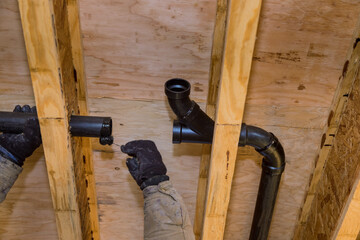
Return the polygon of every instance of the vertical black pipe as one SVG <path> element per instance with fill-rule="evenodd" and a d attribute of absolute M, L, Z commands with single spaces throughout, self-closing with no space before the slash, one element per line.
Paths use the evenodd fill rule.
<path fill-rule="evenodd" d="M 266 240 L 268 236 L 274 208 L 277 195 L 279 187 L 281 177 L 281 173 L 276 175 L 268 171 L 263 167 L 258 193 L 252 224 L 252 226 L 249 240 Z"/>

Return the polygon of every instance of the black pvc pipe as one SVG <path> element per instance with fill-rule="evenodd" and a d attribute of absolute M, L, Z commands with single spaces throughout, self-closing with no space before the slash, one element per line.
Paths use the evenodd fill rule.
<path fill-rule="evenodd" d="M 72 136 L 91 137 L 95 137 L 100 138 L 100 143 L 104 145 L 107 144 L 111 145 L 113 141 L 112 135 L 112 119 L 109 117 L 80 116 L 76 115 L 72 115 L 69 122 L 70 128 L 70 132 Z M 37 113 L 11 112 L 0 112 L 0 132 L 9 133 L 23 133 L 25 125 L 28 119 L 33 118 L 37 119 Z"/>
<path fill-rule="evenodd" d="M 273 172 L 277 169 L 284 169 L 285 163 L 285 154 L 281 144 L 278 140 L 273 134 L 266 131 L 260 128 L 242 123 L 241 131 L 239 141 L 239 147 L 246 146 L 246 145 L 254 147 L 259 153 L 265 157 L 263 163 L 266 168 L 270 168 Z M 176 120 L 175 120 L 173 124 L 173 143 L 177 144 L 183 142 L 189 143 L 193 143 L 212 144 L 212 137 L 208 137 L 198 134 L 191 129 L 185 125 Z"/>
<path fill-rule="evenodd" d="M 264 158 L 262 164 L 262 172 L 254 214 L 250 237 L 251 240 L 266 240 L 269 232 L 273 212 L 282 172 L 285 167 L 285 154 L 282 146 L 276 136 L 258 127 L 247 125 L 243 123 L 241 129 L 239 140 L 239 146 L 243 146 L 248 145 L 254 147 Z M 182 79 L 171 79 L 165 83 L 165 90 L 170 106 L 178 118 L 178 121 L 174 121 L 173 134 L 173 143 L 189 142 L 196 143 L 211 143 L 214 129 L 214 121 L 204 113 L 196 103 L 189 98 L 191 88 L 190 83 Z"/>
<path fill-rule="evenodd" d="M 277 174 L 278 175 L 273 175 L 273 173 L 267 171 L 263 168 L 260 181 L 256 203 L 255 209 L 253 217 L 252 225 L 249 239 L 254 240 L 259 240 L 263 239 L 266 240 L 268 235 L 271 223 L 272 216 L 275 204 L 280 182 L 281 177 L 281 173 Z"/>
<path fill-rule="evenodd" d="M 70 131 L 72 136 L 93 137 L 100 137 L 111 136 L 112 132 L 112 119 L 109 117 L 102 117 L 84 116 L 72 115 L 70 121 Z"/>
<path fill-rule="evenodd" d="M 199 143 L 208 144 L 212 142 L 212 138 L 207 138 L 195 132 L 189 128 L 185 125 L 180 123 L 179 121 L 175 120 L 173 123 L 173 137 L 172 142 L 178 144 L 182 142 L 193 143 Z"/>
<path fill-rule="evenodd" d="M 171 79 L 165 83 L 165 92 L 168 98 L 169 104 L 175 114 L 177 115 L 179 122 L 184 124 L 190 128 L 197 133 L 207 138 L 212 138 L 214 126 L 214 121 L 204 113 L 196 102 L 190 100 L 189 96 L 190 92 L 190 83 L 185 80 L 181 79 Z"/>

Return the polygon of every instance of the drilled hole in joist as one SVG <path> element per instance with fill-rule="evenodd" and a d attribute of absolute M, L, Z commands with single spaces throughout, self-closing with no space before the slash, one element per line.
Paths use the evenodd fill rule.
<path fill-rule="evenodd" d="M 74 77 L 75 82 L 77 82 L 77 72 L 75 68 L 73 69 Z"/>
<path fill-rule="evenodd" d="M 320 147 L 321 149 L 324 145 L 326 139 L 326 135 L 325 132 L 322 136 L 321 143 L 321 147 Z"/>
<path fill-rule="evenodd" d="M 358 43 L 359 41 L 360 43 L 360 38 L 357 38 L 354 43 L 353 48 L 357 48 L 356 47 Z"/>
<path fill-rule="evenodd" d="M 331 109 L 329 116 L 328 117 L 328 123 L 327 121 L 329 127 L 331 122 L 331 121 L 334 115 L 334 113 Z"/>
<path fill-rule="evenodd" d="M 347 60 L 344 65 L 343 68 L 342 75 L 344 78 L 346 74 L 348 69 L 349 61 Z"/>

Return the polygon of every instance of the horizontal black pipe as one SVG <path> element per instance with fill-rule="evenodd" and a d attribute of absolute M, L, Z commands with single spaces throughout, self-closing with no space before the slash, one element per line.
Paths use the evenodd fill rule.
<path fill-rule="evenodd" d="M 84 116 L 72 115 L 70 121 L 70 131 L 72 136 L 93 137 L 102 137 L 111 136 L 112 132 L 112 119 L 109 117 Z"/>
<path fill-rule="evenodd" d="M 174 120 L 173 125 L 173 135 L 172 142 L 176 144 L 178 144 L 182 142 L 193 143 L 199 143 L 208 144 L 212 142 L 212 138 L 207 138 L 195 132 L 185 125 L 176 120 Z"/>
<path fill-rule="evenodd" d="M 285 163 L 285 154 L 281 144 L 278 140 L 273 134 L 266 131 L 260 128 L 242 123 L 240 136 L 239 141 L 239 147 L 248 145 L 254 147 L 259 153 L 265 157 L 263 163 L 266 167 L 275 171 L 275 169 L 284 169 Z M 175 120 L 173 124 L 173 143 L 180 143 L 182 142 L 193 143 L 212 144 L 212 137 L 206 137 L 197 133 L 185 125 L 176 120 Z"/>
<path fill-rule="evenodd" d="M 282 146 L 277 138 L 273 134 L 258 127 L 242 124 L 239 139 L 239 146 L 243 146 L 248 145 L 254 147 L 264 158 L 262 164 L 262 176 L 260 182 L 258 194 L 251 231 L 250 240 L 263 240 L 267 239 L 281 176 L 285 166 L 285 154 Z M 165 92 L 168 98 L 169 104 L 172 109 L 178 118 L 178 121 L 174 121 L 173 134 L 173 143 L 189 142 L 206 143 L 211 143 L 214 130 L 214 121 L 204 113 L 196 103 L 189 98 L 191 88 L 190 83 L 182 79 L 171 79 L 165 83 Z"/>
<path fill-rule="evenodd" d="M 80 116 L 76 115 L 72 115 L 69 123 L 70 127 L 70 132 L 72 136 L 93 137 L 110 137 L 112 133 L 112 119 L 109 117 Z M 0 112 L 0 132 L 9 133 L 23 133 L 25 125 L 28 119 L 33 118 L 37 119 L 36 113 L 12 112 Z"/>

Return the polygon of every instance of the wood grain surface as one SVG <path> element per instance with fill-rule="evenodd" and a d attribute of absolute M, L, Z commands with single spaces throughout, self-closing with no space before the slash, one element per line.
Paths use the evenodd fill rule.
<path fill-rule="evenodd" d="M 226 24 L 227 20 L 228 0 L 218 0 L 217 2 L 216 15 L 214 27 L 210 66 L 209 71 L 208 94 L 206 102 L 206 112 L 209 117 L 214 120 L 218 93 L 218 89 L 221 75 L 221 70 L 223 63 L 223 56 L 225 44 Z M 194 222 L 194 233 L 197 240 L 201 239 L 206 200 L 206 194 L 211 153 L 211 145 L 205 143 L 202 148 L 202 154 L 199 169 L 199 174 L 196 204 L 196 212 Z"/>
<path fill-rule="evenodd" d="M 190 1 L 80 0 L 80 13 L 90 111 L 92 115 L 111 115 L 114 119 L 115 142 L 121 144 L 132 139 L 150 138 L 155 140 L 164 156 L 174 185 L 184 198 L 193 220 L 195 209 L 196 189 L 201 151 L 201 146 L 193 144 L 171 145 L 172 114 L 166 103 L 163 92 L 163 84 L 169 77 L 185 77 L 192 83 L 191 97 L 204 103 L 207 95 L 211 47 L 217 1 Z M 244 122 L 261 127 L 274 133 L 285 147 L 287 162 L 272 222 L 269 239 L 292 239 L 296 223 L 318 155 L 324 128 L 327 124 L 331 102 L 346 59 L 346 55 L 359 13 L 358 0 L 321 1 L 305 0 L 266 0 L 263 4 L 246 103 Z M 104 148 L 95 141 L 94 170 L 99 203 L 100 230 L 102 239 L 142 239 L 142 196 L 128 174 L 124 162 L 125 158 L 116 147 Z M 37 155 L 26 162 L 24 172 L 0 208 L 0 239 L 58 239 L 44 162 L 40 150 Z M 15 104 L 34 103 L 18 7 L 16 0 L 1 0 L 0 5 L 0 102 L 1 110 L 12 110 Z M 260 174 L 259 155 L 250 149 L 240 147 L 236 165 L 224 239 L 248 239 Z M 22 228 L 16 226 L 20 220 Z"/>
<path fill-rule="evenodd" d="M 240 133 L 244 112 L 247 89 L 250 77 L 251 66 L 262 0 L 253 1 L 251 0 L 243 1 L 230 1 L 227 7 L 228 13 L 225 34 L 225 42 L 216 108 L 214 133 L 208 176 L 205 207 L 201 239 L 207 240 L 214 239 L 219 240 L 223 239 L 225 230 L 226 220 L 230 198 L 232 182 L 234 173 Z"/>
<path fill-rule="evenodd" d="M 49 1 L 18 0 L 19 7 L 31 78 L 36 104 L 49 180 L 59 239 L 94 239 L 94 232 L 98 233 L 97 222 L 98 214 L 91 215 L 91 210 L 87 199 L 96 198 L 94 176 L 87 174 L 86 163 L 93 159 L 85 159 L 82 147 L 83 143 L 80 138 L 71 138 L 69 131 L 69 122 L 71 114 L 80 114 L 80 109 L 77 92 L 81 92 L 74 69 L 74 65 L 79 66 L 80 58 L 73 62 L 72 51 L 72 42 L 77 40 L 71 37 L 70 33 L 74 28 L 70 29 L 70 25 L 78 25 L 79 18 L 69 17 L 67 2 L 63 0 Z M 69 6 L 73 15 L 76 6 Z M 74 46 L 74 51 L 79 48 L 80 42 Z M 91 206 L 96 214 L 96 204 Z M 83 146 L 90 151 L 89 146 Z M 77 71 L 84 71 L 79 67 Z M 84 97 L 81 101 L 87 101 Z M 91 220 L 92 216 L 96 220 Z"/>

